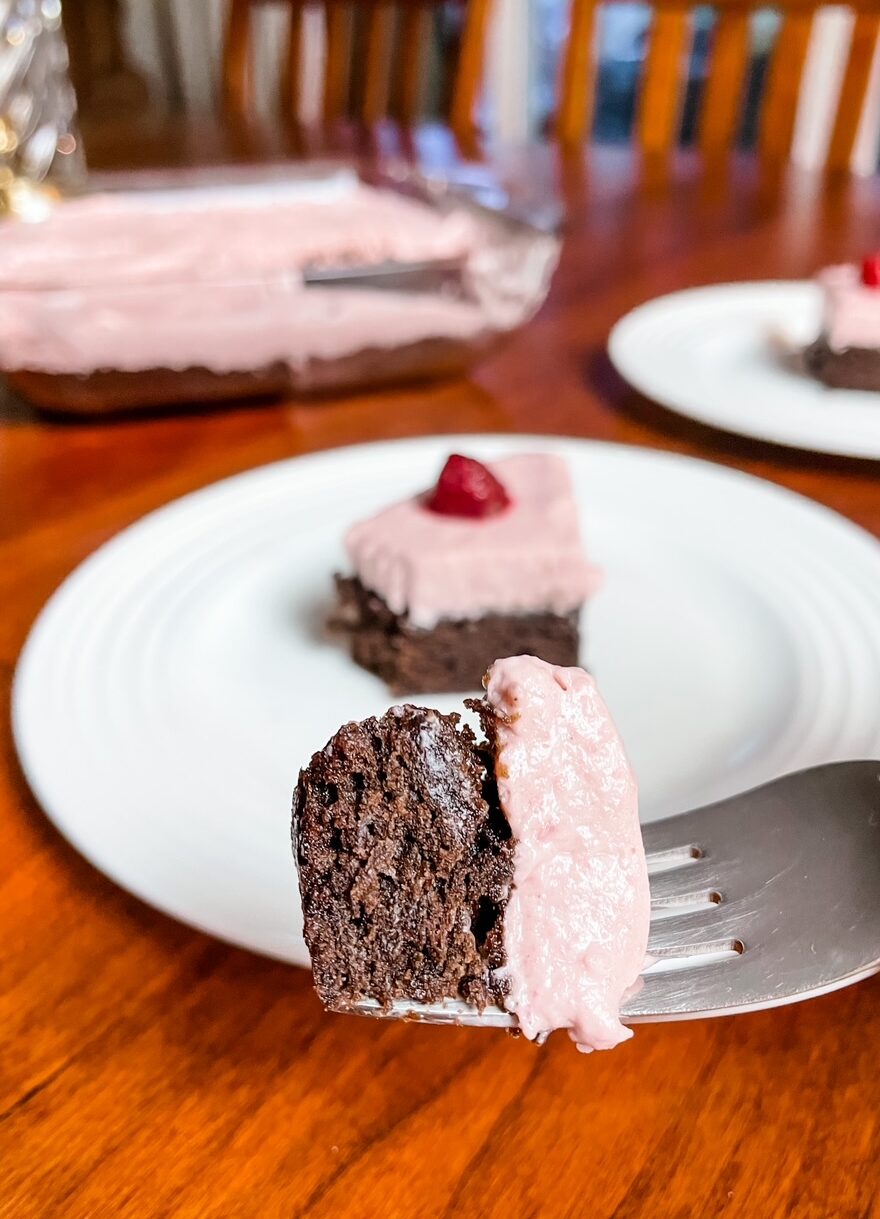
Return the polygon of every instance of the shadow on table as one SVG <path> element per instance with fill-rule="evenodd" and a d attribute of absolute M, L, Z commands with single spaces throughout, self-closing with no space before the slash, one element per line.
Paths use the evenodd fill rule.
<path fill-rule="evenodd" d="M 254 409 L 288 407 L 291 403 L 277 395 L 258 395 L 233 399 L 175 403 L 151 406 L 139 406 L 102 411 L 80 412 L 44 406 L 38 407 L 28 402 L 0 380 L 0 423 L 14 426 L 41 424 L 47 427 L 71 429 L 123 425 L 133 422 L 145 422 L 180 417 L 208 417 L 242 408 Z"/>
<path fill-rule="evenodd" d="M 18 425 L 31 424 L 35 422 L 39 416 L 35 408 L 13 393 L 2 379 L 0 379 L 0 424 Z"/>
<path fill-rule="evenodd" d="M 584 358 L 584 380 L 616 412 L 670 438 L 703 451 L 695 455 L 738 465 L 749 463 L 772 463 L 786 469 L 848 474 L 877 477 L 879 465 L 873 460 L 811 451 L 737 435 L 676 413 L 644 396 L 629 385 L 613 366 L 605 346 L 589 349 Z"/>

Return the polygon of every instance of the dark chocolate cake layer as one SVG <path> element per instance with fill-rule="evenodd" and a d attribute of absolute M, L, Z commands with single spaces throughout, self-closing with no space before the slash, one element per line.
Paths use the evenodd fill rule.
<path fill-rule="evenodd" d="M 181 369 L 159 368 L 136 371 L 102 369 L 86 374 L 45 372 L 25 369 L 5 371 L 5 379 L 16 393 L 39 408 L 56 413 L 97 414 L 223 401 L 331 393 L 341 389 L 355 390 L 417 379 L 455 375 L 465 370 L 473 361 L 503 341 L 503 336 L 478 335 L 469 341 L 439 337 L 421 340 L 391 349 L 370 348 L 333 359 L 313 359 L 297 370 L 280 361 L 254 370 L 216 372 L 200 366 Z"/>
<path fill-rule="evenodd" d="M 880 391 L 880 349 L 857 348 L 853 347 L 838 351 L 833 350 L 824 339 L 820 338 L 804 351 L 804 361 L 809 372 L 830 387 Z"/>
<path fill-rule="evenodd" d="M 316 989 L 327 1007 L 343 1010 L 362 997 L 388 1004 L 398 997 L 426 1003 L 444 998 L 463 998 L 482 1006 L 501 997 L 504 985 L 491 972 L 504 964 L 502 922 L 513 870 L 513 840 L 497 799 L 490 757 L 456 716 L 407 705 L 390 709 L 384 716 L 344 726 L 300 774 L 293 805 L 293 845 L 298 867 L 305 929 Z"/>
<path fill-rule="evenodd" d="M 579 613 L 489 614 L 474 620 L 443 620 L 430 630 L 411 626 L 406 616 L 393 613 L 382 598 L 365 588 L 358 578 L 337 576 L 338 607 L 331 625 L 349 633 L 352 654 L 356 662 L 384 680 L 395 695 L 428 692 L 460 692 L 480 688 L 483 675 L 497 656 L 533 654 L 552 664 L 568 667 L 579 664 Z"/>

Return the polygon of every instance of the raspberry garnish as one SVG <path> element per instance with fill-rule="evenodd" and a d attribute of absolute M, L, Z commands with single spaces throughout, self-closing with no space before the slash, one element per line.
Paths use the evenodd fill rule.
<path fill-rule="evenodd" d="M 426 508 L 440 514 L 472 518 L 486 518 L 497 514 L 509 506 L 511 501 L 504 487 L 487 467 L 474 459 L 454 453 L 447 459 L 436 485 L 426 501 Z"/>
<path fill-rule="evenodd" d="M 880 252 L 868 256 L 863 259 L 861 269 L 861 280 L 863 285 L 874 288 L 880 287 Z"/>

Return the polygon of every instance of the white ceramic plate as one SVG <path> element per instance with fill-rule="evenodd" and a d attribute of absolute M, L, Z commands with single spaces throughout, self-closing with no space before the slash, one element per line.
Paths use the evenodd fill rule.
<path fill-rule="evenodd" d="M 810 282 L 756 282 L 696 288 L 657 298 L 633 310 L 616 324 L 609 339 L 609 354 L 617 370 L 640 392 L 672 410 L 728 431 L 801 448 L 843 455 L 880 459 L 880 393 L 828 389 L 798 368 L 798 350 L 818 337 L 821 305 L 818 288 Z"/>
<path fill-rule="evenodd" d="M 153 905 L 226 940 L 302 964 L 306 961 L 289 839 L 289 807 L 298 769 L 344 721 L 383 711 L 391 701 L 381 683 L 358 668 L 321 632 L 334 570 L 344 565 L 340 539 L 348 522 L 431 483 L 450 450 L 489 458 L 513 451 L 551 449 L 569 458 L 590 551 L 606 570 L 606 584 L 588 610 L 586 652 L 625 738 L 641 782 L 643 813 L 649 819 L 719 798 L 796 768 L 834 759 L 880 756 L 880 545 L 830 511 L 770 485 L 713 465 L 659 453 L 573 440 L 519 437 L 447 437 L 352 448 L 279 463 L 218 483 L 155 512 L 113 539 L 76 570 L 44 608 L 21 657 L 14 690 L 14 729 L 19 752 L 32 788 L 57 826 L 98 868 Z M 425 696 L 424 702 L 452 710 L 459 698 Z"/>

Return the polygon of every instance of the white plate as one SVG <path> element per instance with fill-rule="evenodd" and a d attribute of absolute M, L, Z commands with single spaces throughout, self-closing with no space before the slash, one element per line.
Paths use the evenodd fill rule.
<path fill-rule="evenodd" d="M 429 485 L 450 450 L 488 458 L 513 451 L 549 449 L 569 458 L 590 550 L 606 570 L 606 584 L 588 610 L 586 652 L 627 743 L 641 782 L 643 813 L 649 819 L 736 792 L 789 770 L 833 759 L 880 756 L 880 545 L 841 517 L 765 482 L 687 458 L 581 441 L 522 437 L 448 437 L 357 447 L 279 463 L 218 483 L 155 512 L 112 540 L 75 571 L 45 607 L 22 654 L 14 690 L 14 734 L 29 783 L 58 828 L 99 868 L 151 904 L 224 939 L 295 962 L 306 962 L 289 840 L 289 807 L 298 770 L 343 722 L 385 710 L 390 701 L 385 688 L 320 633 L 334 571 L 344 564 L 340 540 L 346 524 L 397 497 Z M 419 700 L 451 710 L 458 697 Z"/>
<path fill-rule="evenodd" d="M 660 297 L 633 310 L 616 324 L 609 339 L 610 358 L 619 372 L 644 395 L 677 412 L 728 431 L 792 446 L 843 455 L 880 459 L 880 393 L 830 389 L 797 368 L 796 351 L 813 341 L 819 333 L 821 305 L 818 287 L 809 282 L 757 282 L 697 288 Z"/>

